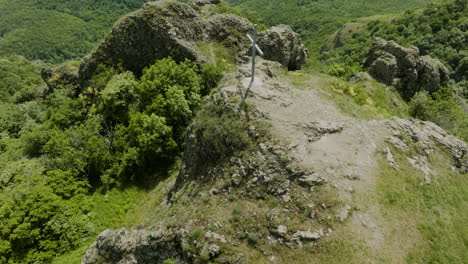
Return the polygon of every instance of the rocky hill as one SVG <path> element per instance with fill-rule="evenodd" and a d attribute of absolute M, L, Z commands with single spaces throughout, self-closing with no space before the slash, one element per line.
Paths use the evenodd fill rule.
<path fill-rule="evenodd" d="M 468 157 L 467 134 L 468 118 L 456 86 L 463 85 L 463 32 L 466 28 L 461 15 L 465 10 L 461 1 L 432 5 L 417 13 L 409 11 L 394 20 L 376 21 L 366 19 L 343 26 L 323 49 L 321 65 L 309 53 L 303 42 L 307 34 L 301 36 L 286 25 L 265 26 L 259 23 L 258 44 L 265 54 L 257 57 L 255 82 L 251 75 L 250 43 L 246 36 L 254 24 L 239 11 L 218 0 L 173 1 L 164 0 L 149 3 L 119 20 L 103 41 L 83 60 L 52 67 L 20 57 L 0 58 L 0 177 L 0 263 L 83 263 L 279 263 L 464 263 L 466 254 L 466 224 Z M 355 9 L 366 1 L 320 1 L 284 2 L 284 17 L 291 16 L 290 9 L 298 10 L 291 23 L 296 28 L 295 19 L 302 21 L 309 9 L 316 11 L 345 2 L 350 4 L 330 11 L 354 10 L 350 17 L 363 13 Z M 416 28 L 425 34 L 412 43 L 401 40 Z M 449 35 L 454 37 L 442 57 L 440 46 Z M 429 28 L 413 22 L 430 18 Z M 385 1 L 374 1 L 372 15 Z M 51 0 L 34 3 L 48 6 L 56 2 Z M 267 2 L 248 0 L 248 5 Z M 70 1 L 70 5 L 80 6 L 81 1 Z M 67 11 L 84 15 L 79 9 Z M 55 5 L 60 11 L 66 5 Z"/>
<path fill-rule="evenodd" d="M 123 19 L 97 49 L 80 67 L 78 87 L 86 84 L 96 72 L 99 64 L 122 67 L 138 76 L 146 66 L 169 55 L 179 62 L 188 59 L 203 63 L 209 61 L 198 42 L 219 42 L 235 52 L 237 60 L 216 90 L 209 95 L 186 133 L 185 149 L 178 173 L 158 189 L 162 198 L 151 207 L 141 225 L 132 229 L 107 230 L 101 233 L 82 259 L 82 264 L 103 263 L 374 263 L 380 262 L 401 263 L 427 260 L 426 252 L 435 252 L 428 240 L 435 238 L 418 228 L 434 215 L 433 208 L 402 212 L 388 204 L 406 203 L 406 199 L 419 199 L 437 186 L 446 186 L 448 181 L 464 181 L 468 170 L 467 145 L 431 122 L 397 118 L 383 119 L 378 114 L 369 120 L 356 118 L 343 111 L 337 98 L 342 98 L 344 90 L 356 98 L 357 88 L 340 89 L 341 82 L 322 75 L 287 73 L 301 67 L 308 55 L 298 36 L 285 26 L 275 27 L 260 33 L 259 43 L 266 56 L 258 61 L 257 75 L 245 108 L 239 104 L 241 96 L 250 83 L 250 64 L 248 58 L 248 43 L 244 35 L 253 27 L 249 21 L 232 15 L 217 14 L 212 11 L 217 1 L 197 1 L 189 5 L 168 1 L 152 3 Z M 369 73 L 378 80 L 414 92 L 415 88 L 429 90 L 447 81 L 449 76 L 445 67 L 426 58 L 420 58 L 416 49 L 405 49 L 393 43 L 380 41 L 369 53 Z M 353 83 L 371 89 L 386 89 L 368 77 Z M 372 112 L 377 103 L 368 98 L 361 103 L 351 105 Z M 386 90 L 394 104 L 403 104 L 395 91 Z M 456 249 L 454 255 L 440 257 L 444 260 L 454 257 L 455 262 L 462 258 Z M 438 82 L 422 83 L 413 73 Z M 400 187 L 414 190 L 413 197 L 401 192 Z"/>

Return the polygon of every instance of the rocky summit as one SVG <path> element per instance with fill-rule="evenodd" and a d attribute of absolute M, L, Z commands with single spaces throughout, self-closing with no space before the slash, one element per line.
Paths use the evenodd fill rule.
<path fill-rule="evenodd" d="M 399 45 L 393 41 L 388 41 L 377 38 L 374 42 L 372 47 L 369 51 L 365 64 L 368 68 L 369 74 L 378 80 L 388 85 L 393 85 L 400 89 L 405 98 L 410 98 L 418 91 L 424 90 L 430 93 L 437 91 L 442 86 L 447 85 L 450 79 L 448 69 L 439 61 L 428 56 L 420 56 L 418 48 L 414 46 L 406 48 Z"/>
<path fill-rule="evenodd" d="M 204 63 L 206 59 L 199 50 L 198 43 L 203 42 L 218 42 L 229 48 L 232 53 L 241 56 L 249 54 L 249 44 L 246 34 L 252 32 L 253 24 L 248 20 L 232 14 L 222 14 L 211 11 L 219 1 L 196 1 L 191 4 L 186 4 L 173 1 L 159 1 L 146 3 L 143 8 L 127 16 L 117 23 L 111 32 L 90 56 L 85 58 L 79 70 L 79 76 L 82 87 L 88 81 L 95 72 L 99 64 L 111 66 L 120 66 L 140 76 L 143 69 L 157 60 L 170 56 L 178 62 L 187 59 Z M 280 26 L 260 33 L 258 42 L 267 52 L 267 58 L 281 63 L 291 69 L 300 69 L 305 62 L 308 54 L 307 50 L 301 42 L 299 35 L 286 26 Z"/>

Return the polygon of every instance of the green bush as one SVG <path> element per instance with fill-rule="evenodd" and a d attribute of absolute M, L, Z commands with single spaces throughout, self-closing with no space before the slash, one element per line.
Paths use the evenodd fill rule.
<path fill-rule="evenodd" d="M 106 119 L 112 122 L 127 123 L 129 118 L 128 113 L 132 110 L 136 110 L 135 107 L 138 99 L 137 88 L 138 83 L 134 76 L 131 72 L 127 72 L 113 76 L 101 93 L 100 101 L 100 107 L 99 112 L 101 112 Z"/>
<path fill-rule="evenodd" d="M 462 107 L 458 103 L 453 95 L 453 88 L 443 88 L 431 95 L 424 91 L 417 93 L 412 99 L 410 103 L 410 109 L 411 115 L 419 119 L 424 120 L 431 121 L 437 124 L 447 130 L 462 138 L 463 140 L 468 141 L 468 116 Z"/>

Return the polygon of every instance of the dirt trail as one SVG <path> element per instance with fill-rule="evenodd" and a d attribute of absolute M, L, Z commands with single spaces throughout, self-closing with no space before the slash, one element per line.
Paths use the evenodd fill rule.
<path fill-rule="evenodd" d="M 251 89 L 252 93 L 247 102 L 254 104 L 257 111 L 271 123 L 273 128 L 273 134 L 287 143 L 290 157 L 307 170 L 313 171 L 318 178 L 322 178 L 326 183 L 325 187 L 331 189 L 343 203 L 354 210 L 345 222 L 344 232 L 352 232 L 368 245 L 371 250 L 380 250 L 387 246 L 385 242 L 385 225 L 376 205 L 361 207 L 362 201 L 368 199 L 369 194 L 375 192 L 377 177 L 375 172 L 377 166 L 376 153 L 389 133 L 384 124 L 379 121 L 373 121 L 359 120 L 345 115 L 331 102 L 319 95 L 323 92 L 316 81 L 311 80 L 311 86 L 306 89 L 297 88 L 277 78 L 272 78 L 266 62 L 261 61 L 254 84 Z M 246 77 L 241 80 L 245 88 L 250 82 L 250 77 Z M 249 65 L 245 65 L 241 72 L 247 72 Z M 406 255 L 402 252 L 401 256 Z"/>

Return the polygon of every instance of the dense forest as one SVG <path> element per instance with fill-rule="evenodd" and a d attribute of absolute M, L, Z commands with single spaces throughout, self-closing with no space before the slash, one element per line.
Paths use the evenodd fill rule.
<path fill-rule="evenodd" d="M 79 59 L 90 52 L 97 42 L 101 40 L 110 29 L 115 21 L 123 15 L 140 7 L 146 0 L 121 0 L 117 1 L 107 0 L 103 1 L 95 0 L 78 1 L 30 0 L 23 1 L 15 0 L 0 0 L 0 56 L 14 54 L 21 55 L 30 60 L 41 60 L 53 63 L 57 63 L 72 59 Z"/>

